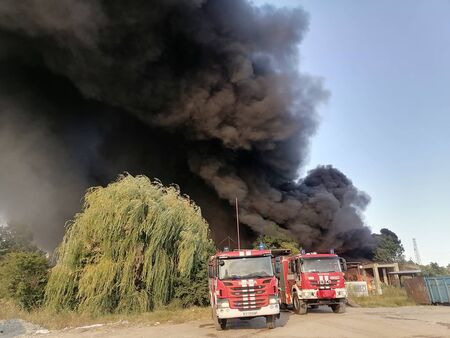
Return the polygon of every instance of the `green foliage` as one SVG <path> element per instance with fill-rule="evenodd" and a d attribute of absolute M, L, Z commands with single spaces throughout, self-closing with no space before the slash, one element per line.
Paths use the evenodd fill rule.
<path fill-rule="evenodd" d="M 174 297 L 183 307 L 198 306 L 207 306 L 209 303 L 208 276 L 208 268 L 207 261 L 201 261 L 197 260 L 194 265 L 191 276 L 188 277 L 184 276 L 178 276 L 174 282 Z M 207 246 L 207 256 L 212 256 L 215 252 L 215 248 L 211 241 L 211 245 Z"/>
<path fill-rule="evenodd" d="M 95 314 L 149 311 L 169 303 L 176 295 L 175 287 L 180 279 L 187 281 L 195 280 L 200 270 L 196 264 L 206 264 L 212 242 L 209 238 L 209 228 L 198 207 L 187 197 L 181 196 L 177 187 L 164 187 L 161 183 L 150 181 L 147 177 L 126 175 L 105 188 L 99 187 L 90 189 L 85 196 L 83 211 L 75 216 L 75 220 L 69 224 L 65 237 L 57 252 L 58 261 L 51 274 L 46 290 L 46 304 L 49 309 L 58 310 L 66 309 Z"/>
<path fill-rule="evenodd" d="M 183 307 L 198 306 L 205 306 L 209 304 L 208 279 L 207 266 L 206 262 L 197 261 L 194 267 L 192 277 L 178 276 L 174 282 L 174 299 L 180 302 Z"/>
<path fill-rule="evenodd" d="M 420 267 L 423 275 L 432 277 L 435 276 L 445 276 L 450 275 L 450 271 L 448 268 L 440 266 L 439 265 L 438 263 L 431 263 L 428 265 L 423 265 Z"/>
<path fill-rule="evenodd" d="M 28 251 L 29 252 L 38 250 L 32 243 L 33 239 L 33 235 L 30 229 L 22 224 L 14 223 L 10 223 L 4 226 L 0 226 L 0 257 L 10 252 Z"/>
<path fill-rule="evenodd" d="M 380 230 L 380 234 L 375 234 L 373 235 L 376 242 L 376 246 L 374 250 L 374 260 L 380 262 L 384 262 L 388 263 L 393 262 L 404 262 L 404 255 L 403 257 L 404 250 L 403 246 L 400 240 L 396 234 L 388 229 L 384 228 Z"/>
<path fill-rule="evenodd" d="M 261 243 L 265 244 L 266 247 L 270 249 L 290 249 L 293 254 L 299 253 L 301 249 L 300 244 L 293 240 L 287 237 L 282 234 L 276 236 L 266 235 L 260 235 L 253 244 L 253 248 L 258 248 L 259 244 Z"/>
<path fill-rule="evenodd" d="M 42 253 L 36 252 L 17 252 L 5 254 L 0 261 L 0 298 L 12 301 L 23 309 L 28 311 L 34 308 L 41 306 L 44 300 L 44 292 L 47 281 L 48 273 L 48 262 L 46 258 Z"/>

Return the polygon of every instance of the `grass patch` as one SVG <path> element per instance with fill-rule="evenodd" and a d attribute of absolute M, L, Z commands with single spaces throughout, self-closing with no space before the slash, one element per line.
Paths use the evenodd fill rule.
<path fill-rule="evenodd" d="M 391 307 L 408 306 L 417 305 L 412 299 L 408 298 L 405 290 L 400 288 L 392 287 L 384 287 L 382 295 L 372 295 L 361 297 L 357 297 L 350 295 L 351 301 L 357 304 L 362 307 Z"/>
<path fill-rule="evenodd" d="M 66 328 L 72 328 L 100 323 L 107 324 L 122 322 L 126 322 L 136 324 L 151 325 L 157 322 L 161 323 L 165 323 L 169 322 L 178 323 L 202 319 L 208 319 L 210 316 L 210 307 L 202 307 L 180 308 L 177 304 L 173 304 L 159 308 L 152 312 L 148 312 L 139 314 L 114 314 L 110 315 L 94 316 L 87 314 L 82 314 L 75 312 L 65 312 L 55 313 L 45 309 L 39 309 L 28 312 L 22 310 L 15 305 L 6 301 L 0 300 L 0 320 L 15 319 L 21 319 L 41 326 L 47 329 L 54 330 Z"/>

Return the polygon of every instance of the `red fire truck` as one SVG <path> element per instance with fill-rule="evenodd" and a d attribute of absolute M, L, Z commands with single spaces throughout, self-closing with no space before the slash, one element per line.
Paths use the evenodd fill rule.
<path fill-rule="evenodd" d="M 215 325 L 218 330 L 225 329 L 227 324 L 227 320 L 232 318 L 249 319 L 256 317 L 265 317 L 267 328 L 274 328 L 276 318 L 279 318 L 280 312 L 278 293 L 278 281 L 274 274 L 271 251 L 269 250 L 238 250 L 220 252 L 210 258 L 208 265 L 210 302 L 212 307 L 212 314 Z"/>
<path fill-rule="evenodd" d="M 328 305 L 336 313 L 344 313 L 347 294 L 345 286 L 344 273 L 346 270 L 346 263 L 344 259 L 339 257 L 333 253 L 328 254 L 308 253 L 277 257 L 276 268 L 280 284 L 281 306 L 292 306 L 296 314 L 306 314 L 309 308 L 316 308 L 320 305 Z"/>

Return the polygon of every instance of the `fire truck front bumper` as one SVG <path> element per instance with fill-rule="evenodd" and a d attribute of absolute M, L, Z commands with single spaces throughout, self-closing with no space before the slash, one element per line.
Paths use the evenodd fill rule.
<path fill-rule="evenodd" d="M 326 290 L 319 290 L 313 289 L 301 290 L 298 295 L 300 299 L 308 300 L 312 300 L 324 298 L 329 298 L 333 299 L 340 298 L 346 298 L 347 296 L 347 292 L 345 288 L 336 288 L 338 289 Z"/>
<path fill-rule="evenodd" d="M 241 318 L 252 317 L 264 316 L 273 315 L 278 315 L 280 312 L 279 303 L 275 304 L 271 304 L 267 306 L 252 310 L 251 309 L 247 310 L 242 310 L 227 308 L 217 308 L 217 317 L 221 319 Z"/>

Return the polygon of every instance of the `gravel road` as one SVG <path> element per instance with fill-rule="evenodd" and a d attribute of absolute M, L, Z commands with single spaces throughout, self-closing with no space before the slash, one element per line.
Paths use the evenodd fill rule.
<path fill-rule="evenodd" d="M 219 338 L 226 337 L 238 338 L 251 337 L 358 337 L 450 337 L 450 307 L 426 306 L 417 306 L 413 307 L 387 308 L 368 309 L 364 308 L 348 308 L 346 314 L 334 314 L 326 308 L 320 308 L 312 311 L 305 316 L 296 315 L 289 312 L 283 312 L 281 318 L 277 323 L 278 327 L 272 331 L 265 328 L 265 321 L 257 318 L 249 321 L 234 321 L 229 324 L 227 330 L 219 332 L 215 330 L 211 321 L 197 321 L 180 324 L 166 324 L 146 326 L 118 324 L 51 332 L 46 334 L 39 334 L 38 336 L 47 338 L 60 337 L 64 338 L 85 337 L 105 337 L 109 338 L 122 337 L 152 337 L 177 338 L 184 337 L 188 338 L 201 337 Z M 21 337 L 36 337 L 36 334 L 30 333 Z"/>

